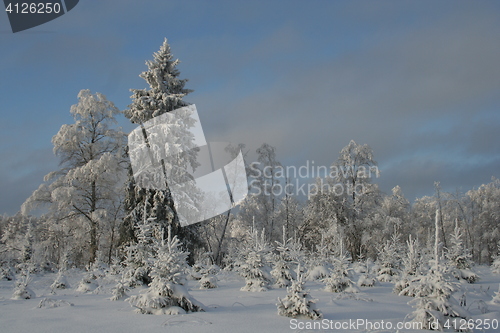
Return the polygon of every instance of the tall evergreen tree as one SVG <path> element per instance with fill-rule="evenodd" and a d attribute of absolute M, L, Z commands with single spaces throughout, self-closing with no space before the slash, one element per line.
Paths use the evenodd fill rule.
<path fill-rule="evenodd" d="M 139 75 L 150 85 L 148 89 L 132 89 L 132 102 L 124 113 L 127 118 L 133 123 L 142 126 L 144 137 L 148 145 L 148 139 L 143 124 L 155 117 L 189 105 L 183 98 L 192 91 L 184 87 L 188 79 L 179 79 L 180 71 L 176 68 L 180 61 L 173 56 L 166 38 L 159 50 L 153 54 L 154 59 L 146 62 L 148 69 Z M 144 213 L 153 218 L 166 231 L 169 225 L 174 235 L 179 235 L 181 231 L 178 215 L 175 208 L 171 192 L 168 186 L 168 179 L 165 190 L 148 189 L 142 188 L 135 182 L 130 168 L 128 187 L 126 199 L 126 216 L 122 233 L 122 241 L 135 240 L 134 227 L 138 222 L 143 220 Z M 146 201 L 152 209 L 148 212 L 144 212 L 143 208 Z M 181 239 L 186 238 L 181 235 Z"/>

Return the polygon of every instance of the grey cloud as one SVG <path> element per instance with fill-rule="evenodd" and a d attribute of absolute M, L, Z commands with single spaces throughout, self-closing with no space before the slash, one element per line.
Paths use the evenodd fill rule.
<path fill-rule="evenodd" d="M 307 159 L 314 159 L 324 164 L 330 164 L 350 139 L 371 145 L 379 162 L 387 165 L 386 161 L 400 161 L 403 155 L 413 152 L 421 155 L 409 169 L 413 172 L 412 177 L 400 176 L 390 171 L 385 177 L 401 179 L 407 192 L 420 193 L 419 184 L 424 184 L 432 190 L 432 181 L 440 179 L 454 181 L 458 184 L 471 185 L 478 181 L 486 181 L 499 170 L 493 164 L 481 167 L 487 178 L 451 170 L 447 165 L 446 159 L 462 159 L 462 163 L 453 167 L 467 169 L 467 157 L 475 156 L 495 158 L 499 153 L 494 143 L 498 142 L 500 123 L 498 118 L 488 116 L 483 123 L 469 121 L 487 101 L 492 101 L 498 109 L 498 98 L 494 97 L 500 85 L 500 69 L 497 65 L 500 54 L 500 46 L 497 42 L 500 28 L 494 12 L 476 9 L 454 11 L 449 15 L 434 18 L 425 26 L 387 35 L 374 45 L 368 43 L 359 52 L 316 63 L 308 62 L 306 56 L 301 64 L 283 59 L 282 67 L 288 69 L 281 78 L 271 84 L 262 81 L 263 87 L 247 97 L 227 103 L 219 103 L 221 95 L 197 96 L 216 119 L 223 119 L 224 126 L 216 126 L 218 135 L 225 140 L 241 142 L 256 146 L 265 141 L 277 146 L 280 157 L 300 163 Z M 450 122 L 451 127 L 436 128 L 432 131 L 424 130 L 440 119 Z M 273 58 L 264 63 L 272 72 Z M 429 150 L 437 154 L 426 155 Z"/>
<path fill-rule="evenodd" d="M 304 10 L 297 13 L 265 2 L 239 7 L 232 1 L 218 7 L 186 2 L 155 2 L 153 14 L 147 6 L 136 8 L 137 2 L 128 0 L 120 3 L 122 9 L 115 17 L 117 2 L 80 2 L 78 9 L 52 23 L 55 30 L 68 29 L 66 34 L 37 36 L 32 42 L 0 50 L 3 59 L 38 68 L 40 61 L 52 60 L 44 74 L 50 74 L 61 86 L 68 80 L 75 80 L 73 96 L 49 95 L 50 89 L 28 77 L 14 78 L 14 83 L 3 80 L 1 88 L 14 84 L 44 93 L 43 113 L 53 107 L 60 115 L 50 117 L 58 125 L 43 132 L 48 144 L 62 123 L 67 123 L 69 107 L 75 103 L 78 89 L 87 88 L 104 93 L 122 109 L 129 103 L 129 88 L 145 88 L 145 82 L 137 75 L 146 68 L 144 63 L 159 46 L 164 35 L 170 39 L 174 55 L 180 59 L 182 77 L 189 78 L 188 87 L 196 90 L 185 99 L 197 104 L 207 139 L 213 141 L 243 142 L 254 150 L 264 141 L 276 146 L 279 159 L 298 166 L 306 160 L 315 160 L 316 164 L 328 165 L 336 159 L 341 148 L 352 139 L 371 146 L 382 169 L 381 186 L 386 190 L 399 183 L 408 197 L 431 191 L 434 179 L 469 187 L 486 181 L 498 171 L 500 118 L 484 110 L 498 110 L 500 103 L 497 95 L 500 84 L 500 55 L 498 9 L 496 3 L 484 2 L 480 7 L 466 2 L 393 4 L 395 2 L 324 4 L 296 2 L 289 6 L 304 6 Z M 164 21 L 173 10 L 184 13 L 188 9 L 190 14 L 182 17 L 183 27 L 176 26 L 180 18 Z M 205 29 L 218 20 L 223 22 L 224 31 Z M 0 67 L 0 74 L 9 73 L 9 64 L 3 63 Z M 257 29 L 258 33 L 242 33 L 242 29 Z M 138 18 L 150 15 L 150 20 L 141 23 Z M 8 36 L 0 36 L 1 42 L 12 42 Z M 472 167 L 469 160 L 484 161 Z M 158 32 L 151 34 L 147 31 L 154 26 Z M 84 69 L 85 78 L 77 77 Z M 2 99 L 11 100 L 9 96 L 1 95 Z"/>
<path fill-rule="evenodd" d="M 400 185 L 408 199 L 413 200 L 424 195 L 432 195 L 434 191 L 433 187 L 434 181 L 439 181 L 444 191 L 453 192 L 457 191 L 464 193 L 471 189 L 476 188 L 481 184 L 490 183 L 492 175 L 498 177 L 498 165 L 500 165 L 500 157 L 487 160 L 481 160 L 471 159 L 458 163 L 430 157 L 426 158 L 418 157 L 413 157 L 392 165 L 390 168 L 383 170 L 381 182 L 382 188 L 385 192 L 390 193 L 390 189 L 396 185 Z"/>

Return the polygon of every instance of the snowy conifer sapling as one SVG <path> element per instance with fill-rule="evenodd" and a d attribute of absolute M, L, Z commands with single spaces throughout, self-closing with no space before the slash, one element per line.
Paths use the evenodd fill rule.
<path fill-rule="evenodd" d="M 221 269 L 216 265 L 210 265 L 210 257 L 211 253 L 205 253 L 200 259 L 200 261 L 193 266 L 193 270 L 192 275 L 195 280 L 199 280 L 198 283 L 201 289 L 212 289 L 218 287 L 217 283 L 217 279 L 215 275 Z"/>
<path fill-rule="evenodd" d="M 131 296 L 128 300 L 140 313 L 147 314 L 177 314 L 181 313 L 203 311 L 203 305 L 194 299 L 188 292 L 184 285 L 186 278 L 187 262 L 186 264 L 187 253 L 183 251 L 179 248 L 180 242 L 176 236 L 172 236 L 171 228 L 168 228 L 168 236 L 166 240 L 162 240 L 158 243 L 157 258 L 154 259 L 154 263 L 151 272 L 152 281 L 149 285 L 149 288 L 139 295 Z"/>
<path fill-rule="evenodd" d="M 267 257 L 269 254 L 269 247 L 265 239 L 265 234 L 263 229 L 260 238 L 256 229 L 252 227 L 249 232 L 251 239 L 251 245 L 247 251 L 243 255 L 244 261 L 238 269 L 241 276 L 245 278 L 246 285 L 240 289 L 243 291 L 259 292 L 268 290 L 271 280 L 271 276 L 269 270 Z"/>
<path fill-rule="evenodd" d="M 25 270 L 27 271 L 22 272 L 22 274 L 18 280 L 16 280 L 14 291 L 12 297 L 12 299 L 18 299 L 16 300 L 27 299 L 31 299 L 37 296 L 35 294 L 28 286 L 28 285 L 31 281 L 32 280 L 30 276 L 29 271 Z"/>
<path fill-rule="evenodd" d="M 273 265 L 274 266 L 271 274 L 275 280 L 275 285 L 279 288 L 290 286 L 293 276 L 290 267 L 292 263 L 290 244 L 294 241 L 291 239 L 286 240 L 286 228 L 287 227 L 283 226 L 283 238 L 282 242 L 276 241 L 278 254 L 274 256 Z"/>
<path fill-rule="evenodd" d="M 453 275 L 458 279 L 463 279 L 470 283 L 474 283 L 479 279 L 478 275 L 471 271 L 471 255 L 467 249 L 465 249 L 461 236 L 460 228 L 458 226 L 458 220 L 454 230 L 455 231 L 451 234 L 451 238 L 452 246 L 448 250 L 446 256 L 452 269 Z"/>
<path fill-rule="evenodd" d="M 419 272 L 421 264 L 421 257 L 419 248 L 419 244 L 417 239 L 413 239 L 411 235 L 407 241 L 407 251 L 406 255 L 403 259 L 404 268 L 401 276 L 395 284 L 393 291 L 397 294 L 407 296 L 416 296 L 400 293 L 404 290 L 408 292 L 407 288 L 413 280 L 418 279 Z"/>
<path fill-rule="evenodd" d="M 297 279 L 292 280 L 291 286 L 287 288 L 287 295 L 283 300 L 278 298 L 277 306 L 279 315 L 295 318 L 312 319 L 322 319 L 322 314 L 320 310 L 316 309 L 315 300 L 310 295 L 308 291 L 304 291 L 304 286 L 303 275 L 300 271 L 300 267 L 298 267 L 296 271 Z"/>
<path fill-rule="evenodd" d="M 330 275 L 322 281 L 326 284 L 325 290 L 331 292 L 357 292 L 359 291 L 350 278 L 350 258 L 344 253 L 338 257 L 333 259 L 333 269 L 330 270 Z"/>
<path fill-rule="evenodd" d="M 435 221 L 435 231 L 434 260 L 431 268 L 427 274 L 412 282 L 408 288 L 414 289 L 414 293 L 417 298 L 409 302 L 415 308 L 414 312 L 409 315 L 413 322 L 417 322 L 422 324 L 423 329 L 435 329 L 442 330 L 447 318 L 461 318 L 465 319 L 469 317 L 469 313 L 461 306 L 452 295 L 457 290 L 457 283 L 452 281 L 447 271 L 446 265 L 442 264 L 439 259 L 439 219 L 440 211 L 437 209 Z"/>
<path fill-rule="evenodd" d="M 91 272 L 87 272 L 83 277 L 78 286 L 76 290 L 84 293 L 91 292 L 97 289 L 98 287 L 97 281 L 96 283 L 97 277 Z"/>
<path fill-rule="evenodd" d="M 379 281 L 384 282 L 392 282 L 398 274 L 399 272 L 400 257 L 398 251 L 399 234 L 396 231 L 392 236 L 390 240 L 387 240 L 383 247 L 379 252 L 378 259 L 380 267 L 377 277 Z"/>
<path fill-rule="evenodd" d="M 51 288 L 51 292 L 54 293 L 56 289 L 65 289 L 69 287 L 69 285 L 64 274 L 64 271 L 60 269 L 56 278 L 50 287 Z"/>

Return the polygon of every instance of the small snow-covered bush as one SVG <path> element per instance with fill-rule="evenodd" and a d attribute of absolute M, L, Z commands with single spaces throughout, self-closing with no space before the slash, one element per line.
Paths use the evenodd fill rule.
<path fill-rule="evenodd" d="M 139 295 L 131 296 L 128 300 L 132 306 L 136 308 L 138 313 L 147 314 L 154 314 L 158 315 L 165 314 L 177 314 L 181 313 L 203 311 L 203 305 L 192 297 L 184 286 L 169 282 L 163 281 L 159 279 L 153 279 L 153 281 L 145 292 Z M 181 312 L 178 312 L 180 307 Z"/>
<path fill-rule="evenodd" d="M 457 318 L 467 318 L 468 316 L 467 311 L 458 304 L 454 298 L 450 299 L 443 295 L 433 297 L 426 297 L 416 298 L 408 303 L 416 309 L 409 317 L 414 322 L 418 322 L 422 324 L 422 328 L 428 330 L 432 330 L 436 329 L 442 331 L 444 327 L 443 326 L 446 321 L 446 317 Z"/>
<path fill-rule="evenodd" d="M 495 273 L 500 274 L 500 255 L 497 255 L 493 263 L 492 264 L 492 271 Z"/>
<path fill-rule="evenodd" d="M 377 279 L 373 274 L 369 273 L 363 273 L 359 278 L 357 282 L 357 285 L 360 287 L 373 287 L 378 284 L 378 280 Z"/>
<path fill-rule="evenodd" d="M 210 289 L 218 287 L 217 283 L 217 279 L 215 275 L 221 270 L 217 265 L 209 265 L 210 257 L 209 257 L 210 253 L 205 253 L 200 259 L 200 261 L 195 264 L 191 269 L 190 274 L 193 279 L 198 281 L 200 289 Z"/>
<path fill-rule="evenodd" d="M 11 298 L 14 299 L 18 300 L 25 299 L 31 299 L 36 297 L 35 293 L 28 287 L 28 285 L 31 281 L 31 279 L 29 275 L 29 272 L 25 272 L 16 282 L 13 294 Z"/>
<path fill-rule="evenodd" d="M 307 273 L 307 280 L 311 281 L 320 280 L 321 280 L 329 276 L 330 270 L 332 269 L 332 265 L 321 264 L 319 265 L 314 265 Z"/>
<path fill-rule="evenodd" d="M 474 272 L 472 270 L 466 269 L 461 269 L 459 273 L 460 274 L 459 277 L 460 278 L 468 282 L 469 283 L 474 283 L 478 281 L 479 280 L 479 276 Z"/>
<path fill-rule="evenodd" d="M 54 308 L 64 306 L 74 306 L 74 304 L 63 300 L 56 300 L 49 298 L 44 298 L 39 302 L 38 307 L 39 308 Z"/>
<path fill-rule="evenodd" d="M 85 293 L 88 292 L 92 292 L 98 288 L 98 284 L 96 282 L 97 277 L 91 272 L 87 272 L 79 283 L 78 287 L 77 287 L 76 291 Z"/>
<path fill-rule="evenodd" d="M 115 301 L 121 300 L 127 296 L 126 292 L 128 291 L 128 287 L 124 284 L 120 282 L 116 284 L 116 285 L 112 290 L 112 294 L 113 294 L 110 300 Z"/>
<path fill-rule="evenodd" d="M 216 288 L 218 287 L 217 283 L 217 279 L 214 275 L 209 274 L 202 276 L 202 277 L 199 281 L 200 289 L 211 289 Z"/>
<path fill-rule="evenodd" d="M 59 272 L 56 278 L 50 287 L 52 292 L 54 293 L 56 289 L 65 289 L 69 287 L 69 285 L 65 276 L 62 271 L 59 271 Z"/>
<path fill-rule="evenodd" d="M 500 284 L 499 287 L 498 291 L 496 291 L 494 295 L 492 300 L 491 301 L 492 304 L 500 304 Z"/>

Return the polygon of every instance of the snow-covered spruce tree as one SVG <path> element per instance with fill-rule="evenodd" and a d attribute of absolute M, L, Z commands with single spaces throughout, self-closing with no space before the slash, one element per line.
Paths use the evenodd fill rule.
<path fill-rule="evenodd" d="M 148 208 L 148 202 L 144 202 L 143 213 L 143 219 L 135 227 L 136 241 L 131 243 L 125 248 L 126 252 L 126 256 L 124 262 L 124 267 L 120 283 L 127 287 L 135 287 L 140 285 L 149 284 L 151 281 L 150 272 L 152 268 L 152 258 L 156 257 L 155 248 L 155 242 L 157 242 L 154 236 L 155 229 L 158 229 L 155 218 L 148 218 L 147 212 Z"/>
<path fill-rule="evenodd" d="M 154 263 L 151 273 L 152 281 L 149 285 L 149 288 L 139 295 L 131 296 L 128 300 L 132 306 L 136 308 L 139 313 L 146 314 L 177 314 L 181 313 L 203 311 L 203 305 L 194 299 L 188 292 L 184 285 L 186 281 L 186 274 L 188 267 L 186 260 L 188 254 L 180 249 L 180 242 L 177 236 L 172 236 L 172 232 L 169 226 L 167 239 L 162 239 L 156 243 L 158 247 L 157 252 L 157 257 L 153 259 Z"/>
<path fill-rule="evenodd" d="M 322 280 L 326 284 L 325 291 L 332 292 L 359 292 L 359 291 L 350 277 L 351 277 L 350 270 L 351 272 L 350 263 L 351 259 L 348 255 L 344 253 L 337 257 L 333 258 L 333 269 L 330 270 L 329 276 Z"/>
<path fill-rule="evenodd" d="M 420 277 L 420 279 L 415 279 L 407 288 L 412 288 L 414 292 L 409 292 L 406 294 L 414 294 L 416 298 L 408 303 L 416 309 L 409 316 L 413 322 L 417 322 L 422 324 L 423 329 L 434 329 L 443 330 L 443 326 L 448 318 L 460 318 L 467 319 L 470 313 L 460 306 L 460 305 L 452 295 L 457 289 L 458 283 L 453 281 L 451 276 L 447 271 L 447 266 L 440 262 L 439 248 L 440 212 L 439 207 L 436 212 L 435 223 L 435 233 L 434 258 L 431 268 L 427 274 Z"/>
<path fill-rule="evenodd" d="M 471 260 L 471 255 L 467 249 L 465 249 L 463 242 L 461 238 L 462 237 L 460 229 L 458 225 L 458 221 L 456 221 L 456 225 L 454 230 L 451 236 L 451 246 L 446 253 L 446 257 L 450 266 L 452 270 L 452 274 L 458 279 L 463 279 L 470 283 L 474 283 L 479 279 L 478 275 L 471 270 L 472 263 Z"/>
<path fill-rule="evenodd" d="M 145 63 L 149 69 L 138 75 L 148 83 L 149 89 L 132 89 L 132 102 L 124 112 L 125 116 L 134 124 L 142 126 L 146 122 L 156 117 L 189 105 L 183 98 L 192 91 L 184 87 L 188 80 L 179 78 L 180 73 L 177 67 L 180 61 L 174 58 L 166 38 L 159 50 L 153 54 L 154 59 Z M 134 226 L 143 220 L 143 207 L 145 202 L 149 202 L 152 208 L 148 216 L 154 218 L 164 231 L 170 226 L 174 235 L 179 235 L 181 240 L 184 238 L 181 231 L 179 219 L 168 183 L 165 190 L 148 189 L 142 188 L 136 182 L 133 176 L 132 170 L 129 170 L 129 178 L 125 206 L 127 214 L 121 236 L 124 243 L 134 238 Z M 177 145 L 181 151 L 193 151 L 193 136 L 186 125 L 181 132 L 177 133 L 178 141 L 172 142 L 172 146 Z M 143 131 L 145 141 L 150 144 L 146 131 Z M 195 163 L 194 159 L 190 159 L 190 163 Z"/>
<path fill-rule="evenodd" d="M 273 268 L 270 273 L 274 279 L 275 283 L 274 284 L 277 288 L 281 288 L 289 286 L 293 277 L 292 277 L 288 263 L 285 260 L 280 254 L 273 255 Z"/>
<path fill-rule="evenodd" d="M 13 299 L 21 300 L 22 299 L 31 299 L 36 297 L 35 293 L 28 287 L 29 284 L 32 280 L 30 276 L 30 274 L 28 270 L 26 270 L 21 273 L 21 275 L 16 281 L 12 298 Z"/>
<path fill-rule="evenodd" d="M 294 239 L 286 239 L 286 228 L 287 227 L 283 226 L 283 236 L 282 242 L 276 241 L 278 254 L 273 256 L 273 268 L 270 274 L 274 277 L 275 285 L 279 288 L 291 286 L 290 285 L 293 278 L 291 267 L 293 258 L 292 257 L 293 255 L 291 247 L 293 247 L 292 243 Z"/>
<path fill-rule="evenodd" d="M 298 238 L 296 232 L 287 246 L 288 250 L 287 252 L 289 259 L 288 258 L 290 268 L 293 276 L 299 267 L 302 274 L 306 272 L 306 267 L 307 257 L 301 243 Z"/>
<path fill-rule="evenodd" d="M 22 207 L 22 213 L 26 215 L 37 206 L 43 205 L 48 206 L 48 212 L 41 217 L 47 230 L 63 230 L 61 237 L 53 241 L 58 243 L 58 248 L 71 251 L 75 258 L 77 253 L 84 260 L 76 264 L 83 266 L 94 261 L 100 246 L 100 232 L 104 226 L 114 223 L 119 216 L 122 198 L 122 187 L 126 171 L 123 165 L 125 142 L 125 135 L 121 130 L 110 127 L 116 122 L 114 118 L 120 111 L 100 93 L 93 94 L 88 90 L 81 90 L 78 95 L 78 104 L 72 106 L 71 111 L 76 123 L 69 125 L 63 125 L 59 131 L 53 138 L 54 152 L 60 159 L 61 169 L 45 175 L 45 182 L 26 201 Z M 62 261 L 60 256 L 55 262 Z"/>
<path fill-rule="evenodd" d="M 253 227 L 249 231 L 249 243 L 245 249 L 242 249 L 241 255 L 243 261 L 238 268 L 239 273 L 245 280 L 246 285 L 240 289 L 243 291 L 248 291 L 255 292 L 268 291 L 271 281 L 270 269 L 268 265 L 268 258 L 270 251 L 269 245 L 267 243 L 265 237 L 265 230 L 263 229 L 260 237 L 257 230 Z"/>
<path fill-rule="evenodd" d="M 297 268 L 296 273 L 297 278 L 291 281 L 291 286 L 287 288 L 287 295 L 283 300 L 278 298 L 277 306 L 279 315 L 295 318 L 312 319 L 314 320 L 323 318 L 321 311 L 316 308 L 315 300 L 310 296 L 309 291 L 304 291 L 304 284 L 303 275 L 300 270 L 300 264 Z"/>
<path fill-rule="evenodd" d="M 412 288 L 413 292 L 406 292 L 408 294 L 414 294 L 416 298 L 408 303 L 416 309 L 410 316 L 412 321 L 422 323 L 424 329 L 437 329 L 442 330 L 447 318 L 460 318 L 467 319 L 469 314 L 457 301 L 452 295 L 456 291 L 458 287 L 457 283 L 452 281 L 449 274 L 446 273 L 446 267 L 442 264 L 433 264 L 433 266 L 427 274 L 420 277 L 420 279 L 413 281 L 411 285 L 406 289 Z"/>
<path fill-rule="evenodd" d="M 378 257 L 379 269 L 378 273 L 377 278 L 380 282 L 392 282 L 399 273 L 400 264 L 399 241 L 399 235 L 396 231 L 391 237 L 391 239 L 386 241 L 382 248 L 379 251 Z"/>
<path fill-rule="evenodd" d="M 401 295 L 408 296 L 412 296 L 400 293 L 407 288 L 410 284 L 420 273 L 421 261 L 420 248 L 418 240 L 413 238 L 409 234 L 409 238 L 406 242 L 407 246 L 406 256 L 403 257 L 403 264 L 404 268 L 401 275 L 397 280 L 393 289 L 394 293 Z"/>

